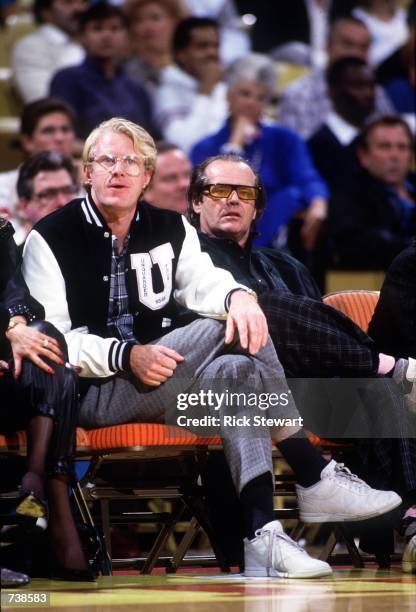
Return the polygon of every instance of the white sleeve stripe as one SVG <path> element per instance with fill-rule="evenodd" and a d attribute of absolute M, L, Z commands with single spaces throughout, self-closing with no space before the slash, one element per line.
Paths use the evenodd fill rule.
<path fill-rule="evenodd" d="M 118 370 L 122 370 L 123 360 L 122 362 L 123 355 L 126 345 L 126 343 L 120 343 L 117 348 L 116 355 L 116 361 Z"/>
<path fill-rule="evenodd" d="M 114 341 L 111 345 L 109 350 L 108 357 L 108 361 L 109 369 L 114 372 L 118 370 L 117 369 L 115 359 L 115 355 L 116 347 L 120 344 L 116 341 Z"/>
<path fill-rule="evenodd" d="M 123 354 L 126 347 L 128 343 L 122 342 L 114 341 L 111 346 L 109 352 L 108 361 L 109 359 L 109 368 L 114 372 L 122 370 L 123 362 Z"/>

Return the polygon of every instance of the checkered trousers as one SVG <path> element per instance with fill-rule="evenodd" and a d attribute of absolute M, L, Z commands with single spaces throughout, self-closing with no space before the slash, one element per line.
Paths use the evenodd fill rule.
<path fill-rule="evenodd" d="M 287 376 L 298 377 L 364 377 L 374 376 L 377 372 L 379 359 L 377 349 L 373 340 L 358 327 L 351 319 L 332 307 L 308 297 L 278 292 L 268 292 L 259 296 L 259 302 L 267 318 L 270 334 L 280 361 Z"/>

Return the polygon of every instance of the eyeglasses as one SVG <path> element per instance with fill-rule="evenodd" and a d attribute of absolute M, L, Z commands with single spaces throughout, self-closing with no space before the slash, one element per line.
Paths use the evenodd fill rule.
<path fill-rule="evenodd" d="M 240 200 L 247 201 L 251 201 L 256 200 L 260 189 L 260 187 L 252 186 L 229 184 L 207 184 L 202 192 L 207 194 L 214 199 L 228 198 L 234 190 Z"/>
<path fill-rule="evenodd" d="M 107 172 L 112 172 L 118 163 L 122 171 L 131 176 L 138 176 L 142 170 L 140 162 L 145 158 L 131 155 L 127 155 L 119 157 L 110 154 L 106 154 L 92 160 L 90 163 L 95 162 Z"/>
<path fill-rule="evenodd" d="M 33 195 L 33 199 L 35 199 L 45 203 L 53 201 L 58 195 L 73 196 L 77 191 L 77 187 L 71 185 L 61 187 L 53 188 L 49 188 L 42 191 L 38 193 Z"/>

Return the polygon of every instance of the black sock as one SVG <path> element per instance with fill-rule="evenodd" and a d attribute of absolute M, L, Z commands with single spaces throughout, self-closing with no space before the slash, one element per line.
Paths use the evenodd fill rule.
<path fill-rule="evenodd" d="M 306 437 L 295 437 L 296 434 L 284 440 L 276 445 L 282 454 L 285 460 L 291 468 L 299 485 L 306 487 L 311 486 L 319 481 L 321 472 L 328 464 L 328 463 L 321 455 Z"/>
<path fill-rule="evenodd" d="M 271 472 L 266 472 L 248 482 L 241 492 L 240 498 L 246 529 L 246 536 L 250 539 L 255 538 L 255 531 L 261 528 L 266 524 L 274 520 L 273 499 L 273 484 Z"/>

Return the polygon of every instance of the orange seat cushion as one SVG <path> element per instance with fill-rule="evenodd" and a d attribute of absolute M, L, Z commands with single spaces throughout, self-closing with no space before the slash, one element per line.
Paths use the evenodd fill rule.
<path fill-rule="evenodd" d="M 24 454 L 27 450 L 27 440 L 26 431 L 22 430 L 8 434 L 0 434 L 0 452 L 15 452 Z M 84 451 L 90 449 L 90 442 L 88 434 L 84 429 L 78 427 L 76 431 L 76 451 Z"/>
<path fill-rule="evenodd" d="M 377 303 L 379 298 L 379 291 L 356 290 L 357 291 L 342 291 L 336 292 L 326 295 L 323 299 L 325 303 L 339 310 L 353 320 L 362 330 L 367 331 Z"/>
<path fill-rule="evenodd" d="M 95 450 L 125 449 L 140 446 L 157 446 L 161 445 L 174 446 L 185 446 L 220 444 L 220 439 L 215 437 L 206 438 L 202 438 L 187 430 L 179 427 L 153 423 L 129 423 L 131 424 L 117 425 L 87 431 L 91 444 L 91 448 Z"/>

